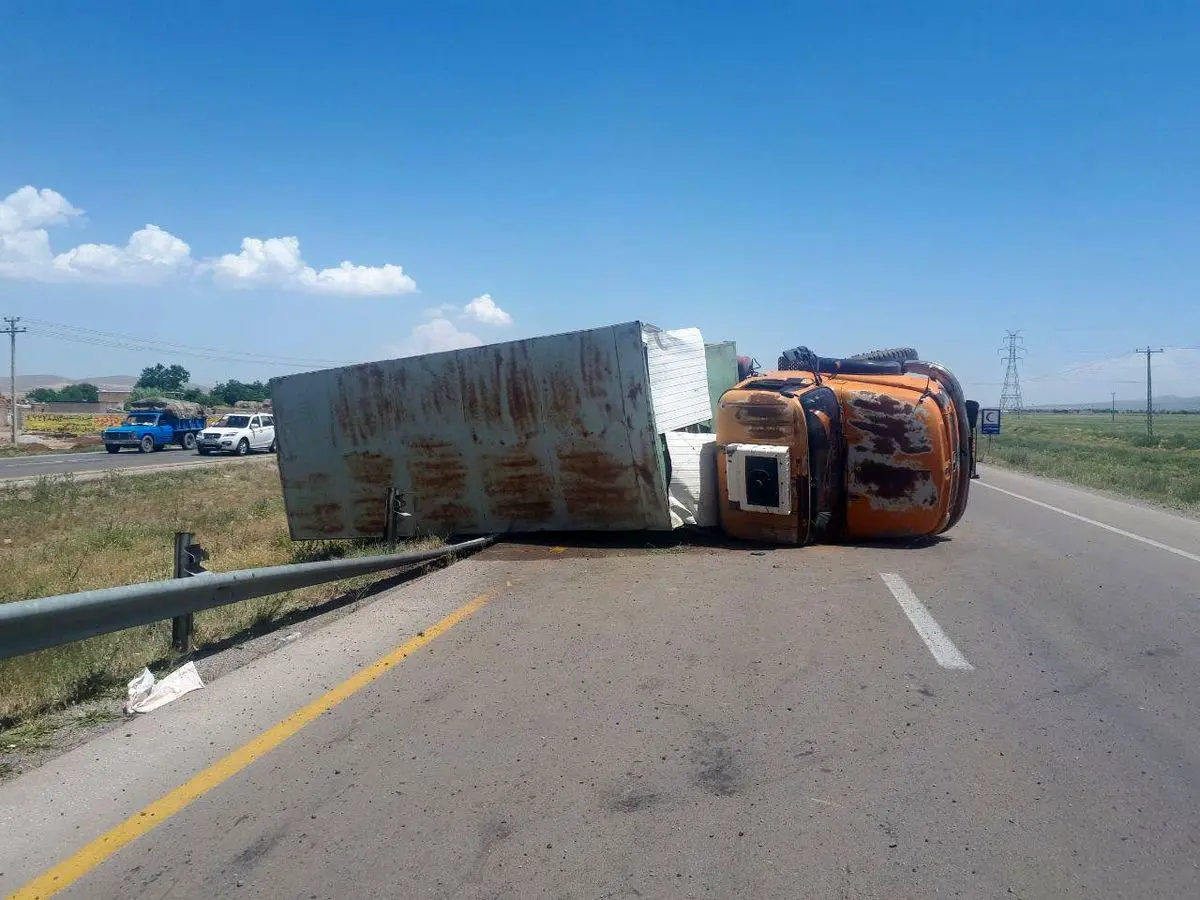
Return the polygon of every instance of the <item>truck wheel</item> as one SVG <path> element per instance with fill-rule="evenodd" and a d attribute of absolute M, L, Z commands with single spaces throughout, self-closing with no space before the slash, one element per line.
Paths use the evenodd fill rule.
<path fill-rule="evenodd" d="M 246 456 L 249 452 L 249 444 L 247 439 L 243 438 L 238 444 L 236 448 L 236 454 L 239 456 Z"/>
<path fill-rule="evenodd" d="M 888 361 L 904 363 L 910 361 L 916 361 L 920 359 L 918 352 L 913 348 L 892 348 L 888 349 L 876 350 L 854 355 L 850 359 L 870 361 Z"/>
<path fill-rule="evenodd" d="M 183 449 L 188 450 L 193 450 L 196 445 L 196 434 L 189 432 L 184 435 L 184 436 L 181 442 Z"/>
<path fill-rule="evenodd" d="M 203 456 L 209 455 L 210 451 L 207 447 L 200 447 L 198 450 L 199 455 L 205 455 Z"/>
<path fill-rule="evenodd" d="M 119 453 L 121 448 L 118 446 L 106 445 L 106 451 L 110 454 L 114 454 Z"/>
<path fill-rule="evenodd" d="M 142 439 L 139 446 L 139 452 L 144 453 L 154 452 L 155 448 L 153 437 L 149 435 L 145 435 Z"/>

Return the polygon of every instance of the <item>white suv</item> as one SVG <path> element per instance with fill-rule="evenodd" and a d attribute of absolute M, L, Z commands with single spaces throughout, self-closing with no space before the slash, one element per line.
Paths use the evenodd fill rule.
<path fill-rule="evenodd" d="M 204 429 L 197 442 L 198 453 L 202 455 L 213 453 L 231 453 L 242 456 L 254 451 L 276 452 L 275 426 L 273 416 L 265 413 L 232 413 L 224 416 L 214 425 Z"/>

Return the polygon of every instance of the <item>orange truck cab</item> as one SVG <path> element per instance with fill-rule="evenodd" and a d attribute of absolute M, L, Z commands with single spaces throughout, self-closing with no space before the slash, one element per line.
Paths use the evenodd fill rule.
<path fill-rule="evenodd" d="M 824 540 L 884 539 L 936 535 L 954 526 L 965 511 L 972 472 L 972 438 L 965 399 L 956 378 L 942 366 L 909 358 L 873 359 L 828 359 L 799 347 L 782 355 L 779 370 L 750 376 L 722 394 L 716 416 L 717 461 L 721 525 L 729 536 L 748 540 L 797 545 Z"/>

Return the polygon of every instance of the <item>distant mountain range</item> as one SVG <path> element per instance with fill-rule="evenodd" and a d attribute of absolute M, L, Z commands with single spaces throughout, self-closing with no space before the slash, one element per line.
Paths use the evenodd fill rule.
<path fill-rule="evenodd" d="M 40 388 L 60 389 L 73 384 L 90 383 L 103 390 L 131 390 L 138 379 L 138 376 L 124 375 L 115 375 L 91 377 L 74 379 L 52 374 L 43 374 L 39 375 L 18 375 L 16 379 L 16 390 L 21 393 Z M 0 379 L 3 383 L 3 389 L 8 390 L 8 379 Z"/>
<path fill-rule="evenodd" d="M 1171 411 L 1200 412 L 1200 397 L 1181 397 L 1173 395 L 1164 395 L 1154 397 L 1154 406 L 1156 410 Z M 1110 410 L 1113 404 L 1111 400 L 1089 403 L 1043 404 L 1028 407 L 1032 410 L 1092 410 Z M 1116 400 L 1116 409 L 1121 412 L 1140 412 L 1145 410 L 1145 398 L 1138 400 Z"/>

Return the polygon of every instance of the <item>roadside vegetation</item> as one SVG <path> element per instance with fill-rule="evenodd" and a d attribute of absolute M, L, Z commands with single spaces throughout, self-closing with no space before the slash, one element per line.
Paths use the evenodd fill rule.
<path fill-rule="evenodd" d="M 1115 423 L 1108 414 L 1028 414 L 1004 416 L 1001 436 L 979 438 L 979 461 L 1124 495 L 1191 512 L 1200 511 L 1200 415 L 1176 414 L 1155 415 L 1153 440 L 1147 438 L 1144 415 L 1117 413 Z"/>
<path fill-rule="evenodd" d="M 35 440 L 21 442 L 15 445 L 6 443 L 0 445 L 0 458 L 11 458 L 53 453 L 101 451 L 105 448 L 99 434 L 78 436 L 58 434 L 54 435 L 44 435 L 38 434 Z"/>
<path fill-rule="evenodd" d="M 258 461 L 138 476 L 113 472 L 98 480 L 77 480 L 69 476 L 49 476 L 24 489 L 0 485 L 0 603 L 172 577 L 172 537 L 176 531 L 191 531 L 210 554 L 206 569 L 219 571 L 381 552 L 381 547 L 343 542 L 291 542 L 288 533 L 275 460 Z M 10 730 L 38 714 L 96 698 L 123 693 L 126 683 L 146 665 L 159 672 L 177 663 L 170 648 L 170 622 L 164 622 L 0 661 L 0 728 Z M 208 610 L 196 614 L 196 638 L 200 648 L 274 623 L 291 613 L 361 589 L 386 576 L 375 574 Z M 13 737 L 0 731 L 0 740 Z"/>

